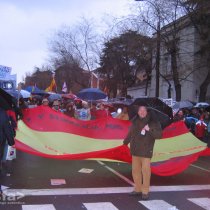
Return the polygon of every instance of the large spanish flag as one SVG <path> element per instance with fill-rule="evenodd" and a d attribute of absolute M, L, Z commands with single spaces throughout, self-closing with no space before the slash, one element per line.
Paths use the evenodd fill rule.
<path fill-rule="evenodd" d="M 48 107 L 39 106 L 39 107 L 24 110 L 24 117 L 22 121 L 19 121 L 16 139 L 16 148 L 29 153 L 49 158 L 66 159 L 97 159 L 121 161 L 130 163 L 131 159 L 129 147 L 122 145 L 123 140 L 127 134 L 130 122 L 112 118 L 112 117 L 89 121 L 82 121 L 71 118 L 59 112 L 57 112 Z M 172 124 L 163 131 L 163 139 L 155 141 L 154 154 L 152 160 L 152 172 L 159 175 L 166 176 L 176 174 L 181 172 L 186 168 L 201 155 L 210 155 L 210 150 L 206 148 L 206 144 L 199 140 L 189 132 L 183 122 L 178 122 Z"/>

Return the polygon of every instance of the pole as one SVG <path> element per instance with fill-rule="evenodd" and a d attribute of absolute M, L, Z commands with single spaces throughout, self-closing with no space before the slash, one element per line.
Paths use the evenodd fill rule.
<path fill-rule="evenodd" d="M 159 86 L 160 70 L 160 21 L 158 21 L 157 26 L 157 39 L 156 52 L 157 50 L 156 55 L 156 64 L 155 68 L 156 72 L 156 91 L 155 96 L 158 97 L 159 97 Z"/>
<path fill-rule="evenodd" d="M 156 78 L 155 77 L 156 82 L 155 95 L 157 97 L 159 97 L 159 85 L 160 81 L 159 83 L 160 73 L 160 43 L 161 39 L 160 28 L 160 11 L 156 4 L 148 0 L 134 0 L 137 1 L 141 2 L 145 1 L 149 3 L 153 7 L 157 10 L 158 14 L 157 30 L 157 34 L 156 51 L 156 66 L 155 64 Z"/>

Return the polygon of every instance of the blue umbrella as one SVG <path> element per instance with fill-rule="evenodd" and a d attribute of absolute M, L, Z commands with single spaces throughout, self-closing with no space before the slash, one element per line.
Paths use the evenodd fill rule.
<path fill-rule="evenodd" d="M 80 98 L 84 100 L 90 100 L 90 101 L 102 99 L 106 98 L 107 96 L 104 92 L 97 88 L 87 88 L 82 90 L 76 95 Z"/>
<path fill-rule="evenodd" d="M 49 101 L 59 100 L 63 99 L 62 98 L 61 94 L 52 94 L 48 97 Z"/>
<path fill-rule="evenodd" d="M 39 95 L 44 96 L 48 96 L 51 95 L 47 92 L 43 90 L 38 89 L 40 90 L 35 90 L 30 93 L 33 95 Z"/>
<path fill-rule="evenodd" d="M 27 86 L 25 89 L 26 91 L 31 92 L 40 90 L 38 87 L 34 86 Z"/>

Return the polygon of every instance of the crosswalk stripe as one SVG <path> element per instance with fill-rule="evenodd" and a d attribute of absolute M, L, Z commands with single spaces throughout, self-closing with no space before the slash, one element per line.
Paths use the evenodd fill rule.
<path fill-rule="evenodd" d="M 100 202 L 98 203 L 83 203 L 83 204 L 86 208 L 88 210 L 100 210 L 98 209 L 103 210 L 117 210 L 119 209 L 115 207 L 112 203 L 108 202 Z"/>
<path fill-rule="evenodd" d="M 210 198 L 188 198 L 188 200 L 192 202 L 206 210 L 210 210 Z"/>
<path fill-rule="evenodd" d="M 31 196 L 52 195 L 72 195 L 93 194 L 103 194 L 124 193 L 128 193 L 132 191 L 134 187 L 108 187 L 106 188 L 64 188 L 44 189 L 6 189 L 2 192 L 7 195 L 18 193 L 21 193 L 25 195 L 23 196 Z M 210 190 L 210 185 L 182 185 L 178 186 L 151 186 L 150 191 L 153 192 L 163 192 L 176 191 L 176 192 L 180 191 L 184 191 L 205 190 Z"/>
<path fill-rule="evenodd" d="M 45 204 L 41 205 L 22 205 L 22 210 L 38 210 L 36 209 L 41 210 L 56 210 L 53 204 Z"/>
<path fill-rule="evenodd" d="M 162 200 L 149 200 L 147 201 L 139 201 L 139 203 L 140 203 L 150 210 L 161 210 L 159 209 L 164 210 L 179 210 L 174 206 L 173 206 L 166 202 Z"/>

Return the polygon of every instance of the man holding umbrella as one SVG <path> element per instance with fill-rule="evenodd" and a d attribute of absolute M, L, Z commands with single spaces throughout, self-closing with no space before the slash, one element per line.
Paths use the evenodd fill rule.
<path fill-rule="evenodd" d="M 148 109 L 145 103 L 142 102 L 138 107 L 138 111 L 136 116 L 132 120 L 132 124 L 127 136 L 122 143 L 126 145 L 130 143 L 130 150 L 132 157 L 132 174 L 135 186 L 134 191 L 130 193 L 130 195 L 141 196 L 143 200 L 149 200 L 149 189 L 150 185 L 151 169 L 150 165 L 152 156 L 153 154 L 153 150 L 155 139 L 159 139 L 162 135 L 162 131 L 160 123 Z"/>

